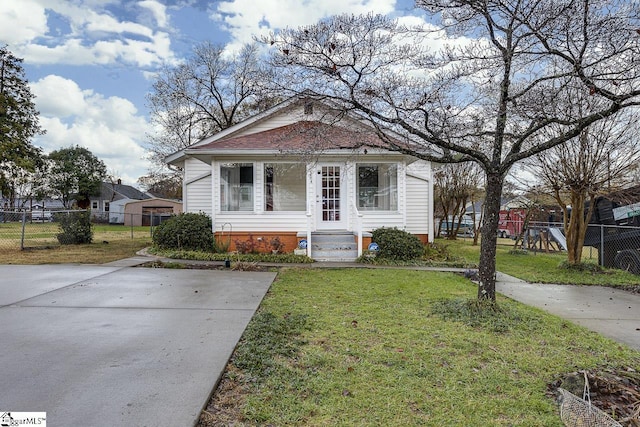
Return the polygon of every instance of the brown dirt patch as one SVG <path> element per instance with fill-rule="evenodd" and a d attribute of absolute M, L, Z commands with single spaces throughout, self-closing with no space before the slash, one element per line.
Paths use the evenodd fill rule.
<path fill-rule="evenodd" d="M 244 401 L 247 391 L 241 379 L 243 374 L 236 368 L 232 364 L 228 364 L 224 374 L 214 393 L 206 407 L 201 413 L 197 427 L 227 427 L 241 425 L 244 418 L 240 409 Z"/>
<path fill-rule="evenodd" d="M 583 398 L 586 375 L 588 383 L 591 404 L 610 415 L 625 427 L 640 427 L 640 372 L 630 367 L 615 368 L 581 371 L 568 373 L 549 385 L 550 394 L 554 394 L 559 386 L 579 397 Z"/>

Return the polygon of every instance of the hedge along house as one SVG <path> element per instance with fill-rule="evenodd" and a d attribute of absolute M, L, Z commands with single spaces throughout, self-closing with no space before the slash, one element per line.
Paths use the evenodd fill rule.
<path fill-rule="evenodd" d="M 302 98 L 293 98 L 169 156 L 166 163 L 183 170 L 183 212 L 203 212 L 211 217 L 216 238 L 221 243 L 230 243 L 230 251 L 243 241 L 256 249 L 267 250 L 275 237 L 285 244 L 284 251 L 289 252 L 306 243 L 307 254 L 317 260 L 350 261 L 361 255 L 370 241 L 370 232 L 381 227 L 397 227 L 416 235 L 424 242 L 433 241 L 433 191 L 432 170 L 429 162 L 386 149 L 373 128 L 354 118 L 349 118 L 334 110 L 325 102 Z"/>

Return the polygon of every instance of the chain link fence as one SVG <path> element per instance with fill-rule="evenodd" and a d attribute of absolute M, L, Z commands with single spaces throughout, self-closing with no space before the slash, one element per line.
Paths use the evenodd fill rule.
<path fill-rule="evenodd" d="M 0 250 L 19 250 L 35 248 L 43 248 L 59 246 L 58 236 L 62 231 L 56 218 L 60 215 L 71 215 L 78 211 L 0 211 Z M 122 214 L 118 223 L 110 223 L 108 219 L 92 216 L 94 241 L 102 241 L 149 238 L 153 235 L 154 228 L 169 217 L 166 213 L 161 215 L 147 214 Z"/>
<path fill-rule="evenodd" d="M 585 234 L 584 245 L 582 256 L 582 260 L 595 260 L 600 266 L 623 269 L 640 275 L 640 227 L 594 224 L 590 224 Z M 525 228 L 521 222 L 502 221 L 500 226 L 499 235 L 502 239 L 498 243 L 505 245 L 509 245 L 529 251 L 550 253 L 557 252 L 563 252 L 567 250 L 566 238 L 563 223 L 547 223 L 531 222 Z M 510 243 L 505 238 L 509 238 L 516 242 Z"/>

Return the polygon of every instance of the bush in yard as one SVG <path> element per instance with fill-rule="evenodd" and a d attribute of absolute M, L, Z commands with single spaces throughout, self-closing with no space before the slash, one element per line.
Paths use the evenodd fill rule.
<path fill-rule="evenodd" d="M 421 258 L 423 251 L 423 246 L 421 241 L 415 236 L 405 231 L 394 228 L 383 228 L 375 229 L 372 233 L 372 242 L 376 242 L 379 247 L 378 257 L 394 260 L 407 261 Z"/>
<path fill-rule="evenodd" d="M 59 243 L 64 245 L 73 244 L 83 244 L 92 242 L 93 234 L 90 212 L 88 211 L 78 211 L 76 212 L 66 212 L 55 214 L 54 219 L 59 225 L 61 232 L 56 236 Z"/>
<path fill-rule="evenodd" d="M 173 249 L 203 251 L 212 251 L 214 242 L 211 219 L 205 213 L 184 213 L 174 216 L 163 222 L 155 228 L 153 236 L 153 242 L 155 246 L 161 249 Z"/>

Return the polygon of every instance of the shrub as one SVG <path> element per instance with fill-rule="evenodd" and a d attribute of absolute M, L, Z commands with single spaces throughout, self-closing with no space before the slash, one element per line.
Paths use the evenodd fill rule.
<path fill-rule="evenodd" d="M 570 271 L 582 272 L 596 274 L 600 273 L 604 273 L 605 271 L 601 266 L 595 263 L 591 262 L 583 262 L 575 264 L 572 264 L 567 261 L 560 262 L 559 268 Z"/>
<path fill-rule="evenodd" d="M 462 261 L 462 259 L 452 254 L 447 245 L 442 244 L 433 242 L 428 244 L 424 246 L 422 258 L 425 260 L 441 262 L 450 262 L 454 261 L 457 262 Z"/>
<path fill-rule="evenodd" d="M 59 243 L 64 245 L 75 244 L 83 244 L 92 242 L 93 234 L 90 211 L 78 211 L 76 212 L 72 212 L 58 213 L 54 215 L 54 219 L 59 225 L 61 232 L 56 236 Z"/>
<path fill-rule="evenodd" d="M 248 239 L 244 241 L 238 239 L 234 240 L 235 246 L 238 253 L 243 254 L 256 254 L 260 252 L 259 247 L 262 242 L 258 240 L 254 239 L 252 234 L 249 234 Z"/>
<path fill-rule="evenodd" d="M 378 257 L 395 260 L 407 261 L 421 258 L 423 251 L 423 246 L 421 241 L 415 236 L 405 231 L 394 228 L 386 228 L 382 227 L 373 231 L 372 236 L 372 241 L 377 243 L 379 247 Z"/>
<path fill-rule="evenodd" d="M 179 215 L 173 216 L 156 227 L 153 236 L 153 242 L 156 247 L 163 249 L 177 249 L 201 251 L 212 251 L 214 240 L 211 220 L 205 213 L 183 213 Z"/>

